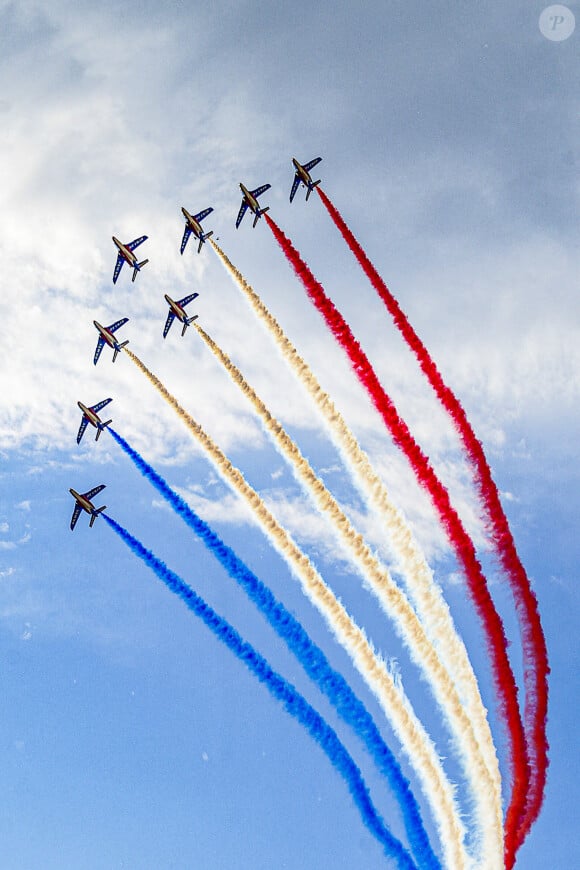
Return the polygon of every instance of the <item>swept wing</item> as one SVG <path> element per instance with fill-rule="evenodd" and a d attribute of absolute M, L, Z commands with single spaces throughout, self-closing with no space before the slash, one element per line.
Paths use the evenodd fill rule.
<path fill-rule="evenodd" d="M 245 198 L 244 198 L 241 205 L 236 222 L 236 229 L 238 228 L 245 214 L 248 207 L 248 204 Z"/>
<path fill-rule="evenodd" d="M 322 160 L 321 156 L 316 158 L 303 165 L 305 170 L 308 172 Z"/>
<path fill-rule="evenodd" d="M 120 253 L 117 256 L 114 272 L 113 279 L 113 283 L 115 284 L 119 276 L 122 267 L 124 262 L 124 259 Z"/>
<path fill-rule="evenodd" d="M 140 237 L 127 244 L 126 247 L 131 251 L 133 251 L 146 240 L 148 239 L 148 235 L 144 235 Z"/>
<path fill-rule="evenodd" d="M 183 254 L 192 231 L 188 223 L 186 223 L 182 240 L 181 244 L 180 253 Z"/>
<path fill-rule="evenodd" d="M 74 530 L 75 526 L 80 515 L 82 509 L 79 503 L 76 502 L 74 507 L 70 525 L 70 530 Z"/>

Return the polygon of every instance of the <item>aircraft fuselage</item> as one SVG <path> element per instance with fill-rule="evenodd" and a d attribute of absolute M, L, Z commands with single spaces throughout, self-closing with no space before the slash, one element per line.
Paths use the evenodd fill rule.
<path fill-rule="evenodd" d="M 98 428 L 102 421 L 98 415 L 93 411 L 82 403 L 83 402 L 78 401 L 78 405 L 84 415 L 92 425 Z"/>
<path fill-rule="evenodd" d="M 292 159 L 295 169 L 301 180 L 304 184 L 308 185 L 313 182 L 310 173 L 293 157 Z"/>
<path fill-rule="evenodd" d="M 246 188 L 243 183 L 240 183 L 240 188 L 244 197 L 244 198 L 252 212 L 255 214 L 260 210 L 259 205 L 257 200 Z"/>
<path fill-rule="evenodd" d="M 118 348 L 118 343 L 113 334 L 106 328 L 101 325 L 94 319 L 94 324 L 103 339 L 110 347 L 114 348 Z"/>
<path fill-rule="evenodd" d="M 123 258 L 130 266 L 134 266 L 137 262 L 137 257 L 127 246 L 120 242 L 117 238 L 113 236 L 112 239 L 118 249 L 119 253 Z"/>
<path fill-rule="evenodd" d="M 202 228 L 199 222 L 182 206 L 182 213 L 194 235 L 199 239 L 203 232 Z"/>
<path fill-rule="evenodd" d="M 165 295 L 165 299 L 169 305 L 173 313 L 179 320 L 183 322 L 187 319 L 187 315 L 184 308 L 175 301 L 170 298 L 166 293 Z"/>
<path fill-rule="evenodd" d="M 96 510 L 92 502 L 72 488 L 69 489 L 70 493 L 75 499 L 77 503 L 83 510 L 89 514 L 94 514 Z"/>

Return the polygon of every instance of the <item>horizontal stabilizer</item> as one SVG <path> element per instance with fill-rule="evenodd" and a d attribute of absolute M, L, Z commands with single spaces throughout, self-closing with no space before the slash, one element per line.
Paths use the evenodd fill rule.
<path fill-rule="evenodd" d="M 308 189 L 306 195 L 306 200 L 307 202 L 311 192 L 320 184 L 321 180 L 322 179 L 320 179 L 315 182 L 311 183 L 308 187 Z"/>
<path fill-rule="evenodd" d="M 256 212 L 253 224 L 254 229 L 259 218 L 269 210 L 269 206 L 262 209 L 260 209 Z"/>
<path fill-rule="evenodd" d="M 198 317 L 198 315 L 191 316 L 193 317 L 187 318 L 184 322 L 184 324 L 182 330 L 182 337 L 183 337 L 188 326 L 195 321 Z"/>
<path fill-rule="evenodd" d="M 95 510 L 91 515 L 89 526 L 92 527 L 94 523 L 95 520 L 100 513 L 106 509 L 106 505 L 103 505 L 103 506 Z"/>
<path fill-rule="evenodd" d="M 133 275 L 132 278 L 132 282 L 134 282 L 137 274 L 140 269 L 146 264 L 150 261 L 146 259 L 134 265 Z"/>
<path fill-rule="evenodd" d="M 117 356 L 121 349 L 128 345 L 129 341 L 127 340 L 122 343 L 118 344 L 114 349 L 113 361 L 114 363 L 117 357 Z"/>
<path fill-rule="evenodd" d="M 198 249 L 198 253 L 202 252 L 201 251 L 202 246 L 205 241 L 213 235 L 213 231 L 208 231 L 210 232 L 201 235 L 200 238 Z"/>
<path fill-rule="evenodd" d="M 102 431 L 108 426 L 112 423 L 112 419 L 109 420 L 100 424 L 101 425 L 97 427 L 97 431 L 95 440 L 98 441 L 99 438 Z"/>

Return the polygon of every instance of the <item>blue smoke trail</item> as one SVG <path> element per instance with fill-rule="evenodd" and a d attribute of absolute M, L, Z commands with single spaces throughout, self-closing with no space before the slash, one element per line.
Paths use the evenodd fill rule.
<path fill-rule="evenodd" d="M 417 870 L 416 866 L 403 846 L 388 830 L 373 805 L 360 771 L 334 731 L 297 691 L 294 687 L 272 669 L 263 657 L 179 577 L 126 530 L 103 512 L 103 518 L 125 542 L 136 555 L 146 563 L 174 594 L 181 598 L 186 605 L 248 668 L 268 689 L 275 699 L 281 701 L 288 712 L 300 722 L 325 753 L 338 773 L 345 779 L 352 797 L 368 830 L 382 843 L 386 856 L 397 860 L 399 868 L 406 870 Z"/>
<path fill-rule="evenodd" d="M 147 462 L 111 427 L 107 429 L 136 466 L 211 551 L 229 574 L 243 589 L 295 655 L 307 673 L 334 705 L 340 715 L 353 729 L 364 744 L 393 791 L 401 808 L 409 842 L 420 866 L 429 870 L 441 870 L 441 865 L 433 852 L 423 825 L 419 809 L 409 784 L 394 756 L 383 740 L 370 714 L 341 675 L 333 670 L 321 649 L 313 642 L 300 624 L 275 597 L 272 593 L 219 537 L 185 502 Z"/>

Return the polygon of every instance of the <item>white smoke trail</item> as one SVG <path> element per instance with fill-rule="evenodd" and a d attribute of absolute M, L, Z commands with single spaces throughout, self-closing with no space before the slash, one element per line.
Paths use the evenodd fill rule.
<path fill-rule="evenodd" d="M 502 825 L 501 794 L 501 780 L 497 756 L 487 717 L 475 675 L 464 645 L 456 630 L 448 607 L 420 548 L 414 539 L 412 531 L 390 498 L 386 488 L 330 397 L 321 387 L 308 365 L 303 360 L 260 298 L 220 248 L 211 239 L 211 244 L 228 272 L 245 296 L 254 312 L 274 339 L 282 355 L 312 397 L 326 424 L 331 437 L 342 456 L 354 483 L 363 497 L 369 510 L 376 512 L 385 522 L 409 596 L 430 638 L 455 682 L 466 712 L 472 723 L 491 780 L 494 793 L 495 832 Z"/>
<path fill-rule="evenodd" d="M 340 540 L 362 572 L 385 611 L 393 620 L 414 661 L 424 671 L 456 742 L 471 788 L 474 805 L 477 811 L 478 836 L 477 841 L 481 853 L 487 857 L 490 866 L 502 867 L 503 859 L 503 827 L 500 813 L 498 818 L 494 785 L 483 759 L 471 722 L 457 693 L 457 689 L 404 594 L 393 581 L 385 567 L 378 562 L 361 535 L 357 533 L 338 504 L 301 453 L 299 449 L 228 357 L 199 325 L 195 324 L 198 333 L 252 405 L 284 457 L 289 461 L 297 476 L 313 499 L 321 513 L 330 519 Z"/>

